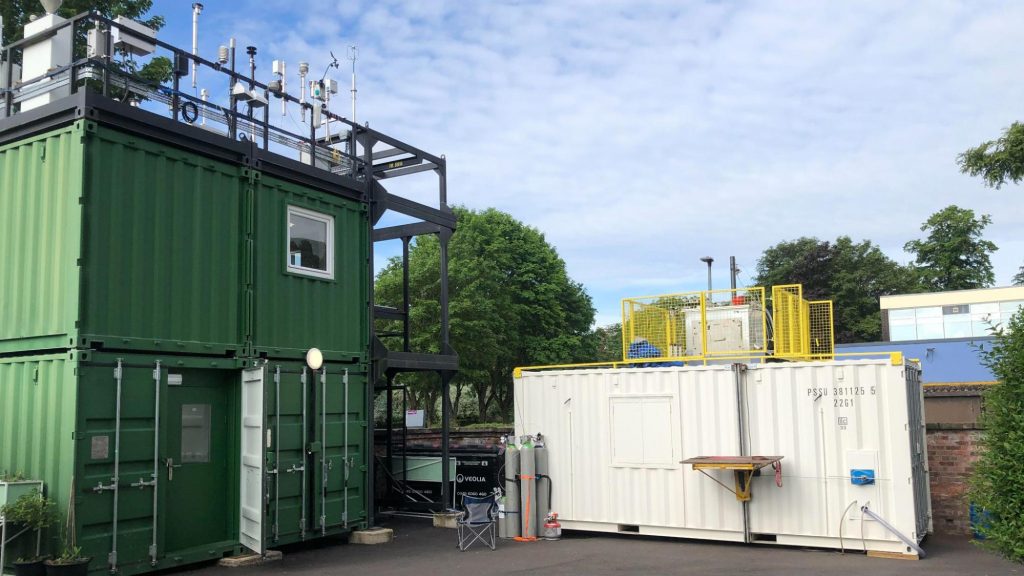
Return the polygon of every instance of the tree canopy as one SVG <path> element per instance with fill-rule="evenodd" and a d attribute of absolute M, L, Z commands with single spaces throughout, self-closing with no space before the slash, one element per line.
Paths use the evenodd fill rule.
<path fill-rule="evenodd" d="M 879 296 L 919 291 L 914 271 L 888 258 L 878 246 L 867 240 L 855 243 L 849 236 L 840 236 L 833 242 L 811 237 L 802 237 L 795 240 L 781 242 L 765 250 L 757 263 L 755 284 L 768 287 L 779 284 L 801 283 L 807 300 L 830 299 L 834 301 L 835 340 L 840 343 L 880 340 L 881 336 L 881 320 L 879 312 Z"/>
<path fill-rule="evenodd" d="M 148 15 L 152 7 L 152 0 L 65 0 L 56 14 L 68 18 L 87 11 L 94 10 L 106 17 L 124 16 L 136 20 L 149 27 L 158 30 L 164 25 L 164 17 Z M 44 10 L 38 0 L 6 0 L 0 4 L 0 14 L 3 18 L 3 46 L 21 38 L 24 25 L 28 23 L 30 16 L 43 14 Z"/>
<path fill-rule="evenodd" d="M 981 176 L 987 186 L 999 189 L 1008 182 L 1019 183 L 1024 179 L 1024 124 L 1015 121 L 998 139 L 985 142 L 958 155 L 957 161 L 962 172 L 974 176 Z"/>
<path fill-rule="evenodd" d="M 1024 286 L 1024 266 L 1021 266 L 1020 268 L 1013 278 L 1012 283 L 1017 286 Z"/>
<path fill-rule="evenodd" d="M 906 243 L 905 250 L 916 255 L 916 264 L 922 282 L 927 289 L 939 291 L 981 288 L 993 285 L 995 281 L 994 271 L 989 255 L 998 249 L 994 243 L 982 238 L 983 229 L 992 222 L 989 215 L 975 216 L 974 211 L 951 205 L 931 215 L 920 229 L 929 234 L 924 240 L 914 240 Z"/>
<path fill-rule="evenodd" d="M 541 232 L 494 208 L 479 212 L 457 207 L 458 228 L 449 245 L 450 342 L 460 356 L 460 373 L 454 383 L 458 397 L 466 390 L 476 398 L 479 418 L 510 419 L 512 410 L 512 371 L 516 366 L 573 362 L 591 359 L 595 346 L 590 331 L 595 312 L 591 299 L 581 284 L 568 277 L 565 264 Z M 437 352 L 439 330 L 438 277 L 439 243 L 436 236 L 420 236 L 410 248 L 410 277 L 412 345 L 415 350 Z M 401 258 L 392 258 L 376 278 L 376 301 L 382 305 L 401 306 Z M 411 393 L 428 411 L 435 400 L 436 381 L 418 380 L 410 375 Z"/>

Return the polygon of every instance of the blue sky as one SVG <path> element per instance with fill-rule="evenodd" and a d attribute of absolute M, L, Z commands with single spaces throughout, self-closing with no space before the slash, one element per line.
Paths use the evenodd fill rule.
<path fill-rule="evenodd" d="M 210 1 L 201 17 L 201 53 L 211 60 L 230 35 L 259 47 L 259 77 L 269 79 L 271 58 L 284 59 L 293 77 L 300 59 L 322 72 L 331 50 L 342 58 L 349 44 L 359 45 L 359 120 L 448 159 L 450 202 L 476 208 L 496 207 L 541 230 L 594 298 L 600 325 L 616 321 L 622 296 L 701 289 L 706 283 L 705 253 L 715 257 L 715 286 L 727 286 L 727 257 L 735 255 L 747 281 L 764 247 L 804 235 L 831 239 L 841 234 L 877 242 L 890 257 L 907 263 L 902 244 L 921 235 L 917 227 L 932 213 L 951 203 L 993 215 L 986 236 L 1001 248 L 993 257 L 998 285 L 1005 285 L 1024 262 L 1024 198 L 1018 185 L 994 191 L 957 171 L 956 153 L 996 135 L 1014 120 L 1024 120 L 1024 41 L 1024 2 L 741 2 L 619 1 L 510 2 Z M 156 0 L 153 12 L 168 18 L 162 39 L 187 47 L 191 43 L 190 1 Z M 424 188 L 415 182 L 405 193 L 417 198 Z M 335 75 L 344 88 L 349 78 L 343 70 Z M 334 109 L 346 113 L 346 98 Z M 386 246 L 378 260 L 394 253 Z"/>

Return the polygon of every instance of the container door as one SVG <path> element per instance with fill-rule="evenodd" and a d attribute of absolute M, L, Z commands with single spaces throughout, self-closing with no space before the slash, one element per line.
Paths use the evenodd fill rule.
<path fill-rule="evenodd" d="M 905 366 L 908 413 L 908 428 L 910 440 L 912 475 L 914 488 L 916 526 L 916 536 L 918 540 L 931 531 L 930 487 L 927 466 L 927 452 L 925 422 L 923 412 L 923 394 L 920 379 L 920 370 L 911 366 Z"/>
<path fill-rule="evenodd" d="M 165 500 L 164 513 L 165 549 L 168 555 L 235 539 L 232 533 L 234 503 L 224 496 L 233 493 L 232 481 L 237 461 L 231 454 L 233 427 L 231 423 L 237 421 L 232 413 L 231 385 L 223 376 L 214 378 L 197 371 L 184 371 L 176 384 L 168 386 L 168 403 L 166 415 L 167 440 L 163 460 L 162 483 Z"/>
<path fill-rule="evenodd" d="M 310 373 L 308 369 L 277 365 L 268 367 L 268 383 L 266 393 L 270 398 L 268 424 L 272 432 L 267 457 L 273 464 L 274 473 L 269 476 L 273 483 L 270 489 L 270 538 L 274 544 L 289 543 L 303 540 L 311 529 L 310 520 L 313 516 L 308 512 L 309 492 L 309 479 L 314 471 L 306 466 L 310 460 L 308 451 L 311 447 L 312 410 L 309 406 L 309 387 Z"/>
<path fill-rule="evenodd" d="M 240 448 L 241 459 L 240 480 L 240 503 L 239 536 L 241 544 L 252 551 L 262 554 L 264 550 L 263 540 L 262 505 L 264 472 L 263 459 L 263 449 L 265 433 L 264 422 L 264 367 L 243 370 L 242 377 L 241 404 L 241 425 Z"/>

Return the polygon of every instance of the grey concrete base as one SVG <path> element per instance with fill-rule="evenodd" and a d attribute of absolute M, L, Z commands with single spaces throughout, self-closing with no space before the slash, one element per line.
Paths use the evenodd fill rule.
<path fill-rule="evenodd" d="M 262 556 L 255 553 L 251 553 L 220 559 L 217 565 L 230 568 L 255 566 L 268 562 L 280 560 L 284 557 L 281 551 L 269 550 Z"/>
<path fill-rule="evenodd" d="M 433 527 L 442 528 L 457 529 L 457 521 L 460 515 L 459 513 L 435 513 L 433 517 Z"/>
<path fill-rule="evenodd" d="M 377 527 L 372 529 L 354 531 L 350 534 L 349 541 L 350 544 L 372 545 L 387 544 L 393 541 L 394 531 L 389 528 L 381 528 Z"/>

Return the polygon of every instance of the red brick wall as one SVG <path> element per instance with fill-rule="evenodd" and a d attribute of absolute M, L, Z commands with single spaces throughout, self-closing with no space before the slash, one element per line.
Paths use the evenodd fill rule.
<path fill-rule="evenodd" d="M 934 532 L 938 533 L 955 534 L 970 534 L 969 505 L 966 495 L 969 477 L 978 453 L 978 442 L 982 431 L 973 429 L 946 429 L 930 426 L 927 432 L 928 455 Z"/>

